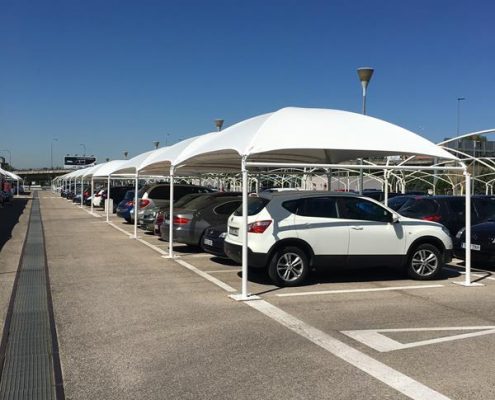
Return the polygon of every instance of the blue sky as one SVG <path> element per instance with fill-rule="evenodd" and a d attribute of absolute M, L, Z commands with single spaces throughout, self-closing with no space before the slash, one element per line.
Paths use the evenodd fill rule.
<path fill-rule="evenodd" d="M 493 23 L 495 1 L 416 1 L 222 0 L 117 0 L 0 0 L 0 149 L 9 149 L 15 167 L 50 167 L 50 149 L 53 142 L 54 165 L 61 165 L 64 154 L 82 154 L 85 145 L 87 154 L 95 154 L 99 160 L 123 158 L 125 149 L 133 156 L 153 148 L 153 140 L 159 140 L 162 145 L 214 130 L 214 118 L 223 118 L 227 126 L 249 117 L 289 106 L 332 108 L 361 112 L 361 89 L 355 68 L 370 65 L 376 70 L 368 89 L 367 110 L 369 114 L 407 128 L 436 142 L 455 134 L 457 129 L 457 97 L 467 98 L 461 104 L 460 133 L 495 128 L 494 92 L 495 37 Z"/>

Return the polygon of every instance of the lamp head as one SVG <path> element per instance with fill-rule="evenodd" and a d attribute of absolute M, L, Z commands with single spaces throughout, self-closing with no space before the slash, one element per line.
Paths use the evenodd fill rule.
<path fill-rule="evenodd" d="M 158 149 L 160 142 L 158 141 L 153 141 L 153 143 L 155 147 L 155 149 Z"/>
<path fill-rule="evenodd" d="M 224 120 L 222 119 L 215 119 L 215 125 L 218 131 L 222 131 L 221 130 L 223 126 Z"/>

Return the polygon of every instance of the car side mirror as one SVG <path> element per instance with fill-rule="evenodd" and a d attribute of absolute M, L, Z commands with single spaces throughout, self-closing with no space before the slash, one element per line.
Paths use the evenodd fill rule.
<path fill-rule="evenodd" d="M 391 222 L 393 223 L 397 223 L 399 220 L 399 215 L 395 213 L 392 213 L 391 218 Z"/>

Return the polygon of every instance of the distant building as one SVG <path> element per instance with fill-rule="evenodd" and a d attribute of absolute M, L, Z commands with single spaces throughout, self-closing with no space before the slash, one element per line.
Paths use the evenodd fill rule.
<path fill-rule="evenodd" d="M 452 149 L 457 150 L 469 155 L 483 158 L 490 157 L 495 157 L 495 141 L 486 140 L 486 137 L 474 138 L 476 139 L 468 138 L 458 139 L 448 143 L 445 146 Z M 449 138 L 444 139 L 449 141 Z"/>

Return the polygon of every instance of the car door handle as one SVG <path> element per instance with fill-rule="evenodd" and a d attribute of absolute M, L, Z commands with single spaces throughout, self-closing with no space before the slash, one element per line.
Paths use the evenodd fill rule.
<path fill-rule="evenodd" d="M 361 226 L 352 226 L 351 228 L 354 230 L 363 230 L 363 227 Z"/>

